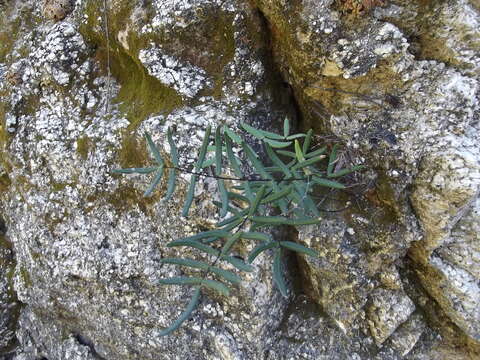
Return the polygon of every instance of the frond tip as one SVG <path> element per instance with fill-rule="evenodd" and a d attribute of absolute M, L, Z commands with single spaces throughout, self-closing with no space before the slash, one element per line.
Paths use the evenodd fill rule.
<path fill-rule="evenodd" d="M 193 311 L 197 306 L 200 298 L 201 292 L 201 290 L 199 286 L 197 286 L 195 291 L 190 301 L 185 310 L 170 326 L 159 333 L 159 336 L 165 336 L 171 333 L 180 327 L 184 321 L 185 321 L 189 318 Z"/>

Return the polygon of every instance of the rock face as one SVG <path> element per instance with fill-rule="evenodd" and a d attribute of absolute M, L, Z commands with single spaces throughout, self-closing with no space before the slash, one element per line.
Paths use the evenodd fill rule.
<path fill-rule="evenodd" d="M 12 249 L 0 250 L 0 288 L 8 289 L 12 277 L 17 298 L 24 304 L 19 319 L 11 290 L 8 299 L 0 294 L 0 356 L 17 360 L 50 359 L 421 359 L 444 358 L 473 359 L 480 356 L 480 246 L 480 155 L 479 134 L 480 18 L 478 3 L 466 0 L 434 1 L 307 0 L 286 2 L 275 0 L 192 0 L 28 1 L 0 1 L 0 203 Z M 174 126 L 181 159 L 191 165 L 207 125 L 226 124 L 236 129 L 242 120 L 275 132 L 287 115 L 298 128 L 315 128 L 317 142 L 343 143 L 339 164 L 366 163 L 368 169 L 349 178 L 351 185 L 347 193 L 320 193 L 324 221 L 319 225 L 279 231 L 274 235 L 311 246 L 320 254 L 317 259 L 293 255 L 284 263 L 291 296 L 282 298 L 272 282 L 268 256 L 260 257 L 253 273 L 246 276 L 236 295 L 228 298 L 213 294 L 203 300 L 191 319 L 173 335 L 161 338 L 158 333 L 180 314 L 191 295 L 188 288 L 157 286 L 159 278 L 180 274 L 178 268 L 162 265 L 159 259 L 182 254 L 165 243 L 212 226 L 216 219 L 208 180 L 201 183 L 189 219 L 179 217 L 186 186 L 179 185 L 173 202 L 161 202 L 159 193 L 148 199 L 141 196 L 150 179 L 134 175 L 123 177 L 111 174 L 112 168 L 148 165 L 151 161 L 142 136 L 146 130 L 166 154 L 165 128 Z"/>

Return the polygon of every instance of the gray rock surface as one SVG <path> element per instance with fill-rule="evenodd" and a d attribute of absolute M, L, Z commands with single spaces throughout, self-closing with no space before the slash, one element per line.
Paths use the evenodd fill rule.
<path fill-rule="evenodd" d="M 0 204 L 16 260 L 13 282 L 18 299 L 24 304 L 16 328 L 15 360 L 146 359 L 423 359 L 444 358 L 473 359 L 480 356 L 479 301 L 479 191 L 480 187 L 479 104 L 479 9 L 475 1 L 455 0 L 433 2 L 400 0 L 368 2 L 336 0 L 289 2 L 273 0 L 193 0 L 29 1 L 0 1 Z M 113 168 L 147 165 L 151 160 L 142 135 L 147 130 L 164 153 L 170 152 L 164 136 L 166 127 L 174 125 L 181 161 L 191 166 L 207 125 L 226 124 L 236 129 L 243 120 L 265 129 L 277 130 L 287 114 L 299 127 L 316 129 L 315 143 L 343 142 L 336 169 L 363 162 L 369 169 L 348 178 L 348 192 L 318 192 L 325 220 L 319 225 L 274 233 L 314 248 L 320 256 L 316 259 L 290 255 L 284 260 L 290 296 L 283 300 L 271 280 L 269 255 L 261 256 L 232 298 L 208 293 L 189 321 L 171 337 L 159 337 L 159 332 L 176 318 L 191 297 L 189 288 L 157 286 L 159 278 L 180 274 L 178 268 L 160 264 L 160 258 L 180 255 L 178 250 L 164 247 L 167 242 L 212 226 L 218 219 L 211 194 L 214 183 L 202 181 L 189 219 L 178 216 L 187 178 L 179 185 L 173 202 L 161 202 L 159 193 L 145 200 L 141 195 L 151 179 L 135 175 L 123 177 L 110 174 Z M 3 257 L 11 259 L 10 250 L 0 251 L 0 355 L 13 338 L 13 300 L 2 295 L 11 286 Z M 250 244 L 237 253 L 244 258 Z"/>

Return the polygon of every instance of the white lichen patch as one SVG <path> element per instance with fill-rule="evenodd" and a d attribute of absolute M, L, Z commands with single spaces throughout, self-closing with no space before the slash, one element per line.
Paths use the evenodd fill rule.
<path fill-rule="evenodd" d="M 366 75 L 369 71 L 375 68 L 380 60 L 396 55 L 404 55 L 409 45 L 406 39 L 397 27 L 389 23 L 380 23 L 369 28 L 368 31 L 362 32 L 360 37 L 357 33 L 353 39 L 342 38 L 338 40 L 336 45 L 332 50 L 329 60 L 335 63 L 339 68 L 343 70 L 343 76 L 345 79 L 362 76 Z"/>
<path fill-rule="evenodd" d="M 443 276 L 441 281 L 431 285 L 435 290 L 437 299 L 449 316 L 461 328 L 470 336 L 478 342 L 480 339 L 480 306 L 480 290 L 479 279 L 467 271 L 455 266 L 438 256 L 433 255 L 430 261 L 431 265 Z"/>
<path fill-rule="evenodd" d="M 162 49 L 153 46 L 148 49 L 142 49 L 139 54 L 139 58 L 142 63 L 147 69 L 149 74 L 153 76 L 166 85 L 171 87 L 184 96 L 189 97 L 193 97 L 201 90 L 206 87 L 211 85 L 211 81 L 207 78 L 207 74 L 204 70 L 167 54 Z"/>
<path fill-rule="evenodd" d="M 411 299 L 401 290 L 393 291 L 395 290 L 377 289 L 370 295 L 371 301 L 367 307 L 367 314 L 370 330 L 378 346 L 379 346 L 403 323 L 408 319 L 415 309 L 415 306 Z"/>
<path fill-rule="evenodd" d="M 143 27 L 142 32 L 151 32 L 157 28 L 163 28 L 167 31 L 171 31 L 173 27 L 185 28 L 191 25 L 191 21 L 197 16 L 196 12 L 199 8 L 207 6 L 213 6 L 217 8 L 222 8 L 228 11 L 233 11 L 236 4 L 232 1 L 208 0 L 186 0 L 182 1 L 170 0 L 157 0 L 152 2 L 152 4 L 155 14 L 151 23 Z"/>

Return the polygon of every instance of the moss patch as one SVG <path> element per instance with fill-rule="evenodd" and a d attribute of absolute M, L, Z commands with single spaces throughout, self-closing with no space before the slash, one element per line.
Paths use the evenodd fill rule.
<path fill-rule="evenodd" d="M 76 142 L 77 149 L 77 152 L 83 160 L 86 160 L 88 156 L 90 146 L 90 142 L 88 137 L 84 136 L 85 137 L 78 138 Z"/>
<path fill-rule="evenodd" d="M 100 65 L 103 75 L 108 74 L 108 63 L 112 74 L 121 86 L 118 96 L 113 101 L 120 104 L 120 109 L 125 112 L 134 129 L 149 115 L 157 113 L 168 113 L 182 105 L 182 98 L 172 89 L 162 84 L 155 78 L 149 75 L 145 68 L 138 59 L 138 50 L 147 46 L 149 38 L 137 36 L 134 32 L 128 32 L 128 39 L 129 49 L 124 48 L 117 39 L 119 32 L 126 30 L 132 9 L 130 2 L 123 2 L 120 9 L 109 11 L 108 16 L 109 29 L 108 38 L 108 46 L 105 32 L 99 31 L 103 26 L 98 16 L 104 13 L 102 3 L 95 1 L 88 1 L 85 5 L 85 12 L 88 17 L 87 22 L 80 27 L 80 31 L 88 43 L 95 48 L 95 57 Z"/>
<path fill-rule="evenodd" d="M 33 284 L 30 275 L 26 269 L 25 267 L 21 267 L 20 270 L 20 276 L 23 282 L 27 288 L 31 287 Z"/>

